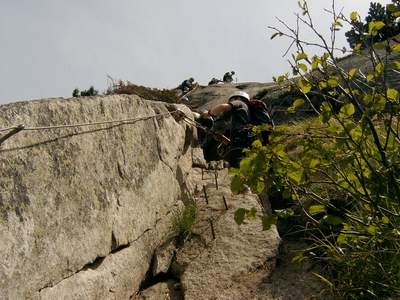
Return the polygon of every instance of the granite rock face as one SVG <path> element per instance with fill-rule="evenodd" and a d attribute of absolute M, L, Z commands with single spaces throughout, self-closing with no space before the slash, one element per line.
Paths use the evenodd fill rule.
<path fill-rule="evenodd" d="M 179 106 L 143 100 L 136 96 L 105 96 L 64 100 L 58 99 L 23 102 L 0 106 L 0 129 L 23 123 L 28 128 L 66 124 L 89 123 L 113 120 L 130 119 L 125 124 L 109 123 L 100 125 L 54 129 L 24 130 L 4 142 L 0 147 L 0 299 L 7 299 L 102 299 L 124 299 L 137 292 L 150 263 L 154 250 L 164 242 L 171 232 L 170 220 L 172 212 L 180 206 L 184 197 L 181 187 L 185 185 L 185 175 L 191 167 L 190 128 L 176 121 L 169 113 Z M 190 116 L 190 111 L 184 106 L 178 107 Z M 158 117 L 150 117 L 156 114 L 164 114 Z"/>
<path fill-rule="evenodd" d="M 276 299 L 274 298 L 264 298 L 265 293 L 260 293 L 259 289 L 263 282 L 274 273 L 279 244 L 281 240 L 275 226 L 272 226 L 269 230 L 263 231 L 260 218 L 262 210 L 258 196 L 250 192 L 245 194 L 233 195 L 230 189 L 231 179 L 226 169 L 220 170 L 208 170 L 202 173 L 199 169 L 195 169 L 191 174 L 204 188 L 195 195 L 197 210 L 197 220 L 193 230 L 193 238 L 189 240 L 177 254 L 172 266 L 172 272 L 179 277 L 185 299 Z M 240 207 L 248 209 L 256 208 L 257 216 L 255 220 L 251 221 L 246 220 L 241 226 L 237 225 L 234 219 L 235 211 Z M 218 183 L 216 187 L 215 174 L 217 174 Z M 206 202 L 204 191 L 207 195 Z"/>

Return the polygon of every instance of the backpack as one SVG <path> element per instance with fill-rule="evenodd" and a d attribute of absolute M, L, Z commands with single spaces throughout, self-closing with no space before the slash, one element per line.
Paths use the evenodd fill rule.
<path fill-rule="evenodd" d="M 258 100 L 251 100 L 248 104 L 250 116 L 251 124 L 254 125 L 269 124 L 273 126 L 271 127 L 275 127 L 273 121 L 268 112 L 266 104 L 262 101 Z"/>

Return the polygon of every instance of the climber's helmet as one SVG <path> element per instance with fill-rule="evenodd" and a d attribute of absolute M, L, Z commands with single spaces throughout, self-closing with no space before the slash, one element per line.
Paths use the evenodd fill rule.
<path fill-rule="evenodd" d="M 250 100 L 250 98 L 249 94 L 243 91 L 238 91 L 234 92 L 234 93 L 230 95 L 228 102 L 233 100 L 237 98 L 241 98 L 239 99 L 244 100 L 247 102 L 251 101 Z"/>

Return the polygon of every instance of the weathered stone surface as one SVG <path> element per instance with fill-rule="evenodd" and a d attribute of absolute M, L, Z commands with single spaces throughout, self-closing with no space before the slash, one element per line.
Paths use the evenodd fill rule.
<path fill-rule="evenodd" d="M 333 300 L 332 296 L 330 296 L 327 287 L 314 273 L 323 274 L 323 267 L 308 262 L 298 263 L 293 263 L 292 260 L 295 256 L 302 252 L 303 249 L 307 248 L 307 244 L 301 241 L 295 240 L 284 239 L 281 245 L 277 266 L 274 272 L 257 286 L 258 299 L 272 300 L 301 299 L 316 299 Z"/>
<path fill-rule="evenodd" d="M 154 257 L 152 273 L 154 277 L 155 276 L 161 273 L 167 273 L 169 269 L 176 250 L 175 241 L 171 240 L 166 243 L 160 247 L 155 250 Z"/>
<path fill-rule="evenodd" d="M 207 166 L 207 162 L 205 161 L 202 148 L 196 147 L 197 148 L 192 148 L 192 166 L 195 167 L 206 168 Z"/>
<path fill-rule="evenodd" d="M 40 291 L 38 298 L 45 300 L 60 299 L 128 299 L 138 291 L 141 283 L 145 277 L 149 267 L 154 249 L 158 246 L 160 240 L 162 240 L 171 232 L 170 223 L 170 218 L 166 217 L 159 221 L 152 229 L 147 231 L 135 241 L 131 242 L 128 246 L 110 254 L 98 262 L 86 267 L 72 276 L 62 281 L 58 284 L 50 288 L 46 288 Z M 181 206 L 177 206 L 171 209 L 170 215 Z"/>
<path fill-rule="evenodd" d="M 37 297 L 61 299 L 68 296 L 62 293 L 73 288 L 76 298 L 109 299 L 111 294 L 117 299 L 135 291 L 142 280 L 141 275 L 148 269 L 150 256 L 167 235 L 168 226 L 156 228 L 170 219 L 169 214 L 182 195 L 178 173 L 186 174 L 191 165 L 191 154 L 187 126 L 178 123 L 171 117 L 145 119 L 127 124 L 109 124 L 86 127 L 34 131 L 23 131 L 6 141 L 0 148 L 0 299 L 20 299 Z M 61 124 L 84 123 L 145 117 L 175 109 L 172 105 L 142 100 L 135 96 L 108 96 L 63 100 L 57 99 L 17 103 L 0 106 L 0 128 L 22 123 L 28 127 Z"/>
<path fill-rule="evenodd" d="M 257 287 L 263 280 L 271 275 L 275 265 L 275 260 L 278 250 L 280 239 L 275 227 L 263 232 L 260 221 L 256 220 L 251 222 L 247 221 L 239 227 L 234 220 L 234 213 L 237 208 L 242 207 L 250 209 L 254 207 L 261 212 L 258 197 L 253 194 L 232 195 L 229 188 L 230 181 L 225 169 L 218 173 L 219 187 L 217 191 L 214 181 L 214 171 L 207 171 L 204 175 L 204 180 L 198 180 L 205 185 L 209 203 L 207 205 L 202 191 L 195 196 L 198 209 L 198 220 L 194 230 L 193 238 L 178 252 L 176 261 L 173 266 L 173 272 L 181 277 L 182 287 L 185 299 L 255 299 Z M 213 240 L 211 226 L 208 220 L 212 220 L 215 236 Z M 201 178 L 200 170 L 197 170 L 197 174 L 191 175 L 197 178 Z M 222 197 L 226 198 L 228 206 L 226 211 Z"/>
<path fill-rule="evenodd" d="M 178 300 L 182 299 L 179 294 L 179 292 L 175 291 L 175 286 L 176 284 L 172 281 L 168 281 L 170 282 L 165 282 L 159 283 L 141 292 L 135 299 L 140 300 Z"/>

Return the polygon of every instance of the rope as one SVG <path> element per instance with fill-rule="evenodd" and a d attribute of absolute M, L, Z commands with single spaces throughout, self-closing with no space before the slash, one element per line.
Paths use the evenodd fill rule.
<path fill-rule="evenodd" d="M 117 123 L 122 123 L 120 124 L 135 122 L 149 119 L 161 116 L 170 115 L 177 112 L 179 110 L 175 110 L 170 112 L 157 114 L 150 116 L 141 117 L 137 118 L 122 119 L 118 120 L 113 120 L 98 122 L 81 123 L 73 124 L 58 125 L 39 127 L 26 127 L 21 130 L 34 131 L 54 129 L 67 128 L 79 127 L 88 126 L 99 125 Z M 5 128 L 0 129 L 0 132 L 8 131 L 10 130 L 19 128 L 20 124 L 19 126 L 16 126 Z"/>

